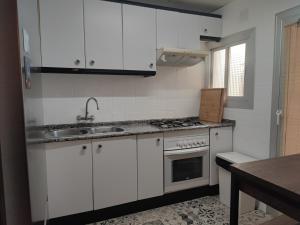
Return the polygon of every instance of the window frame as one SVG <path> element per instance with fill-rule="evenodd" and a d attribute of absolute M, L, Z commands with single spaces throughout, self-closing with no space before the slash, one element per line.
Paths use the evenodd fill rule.
<path fill-rule="evenodd" d="M 228 96 L 227 99 L 226 106 L 224 107 L 230 108 L 249 109 L 253 109 L 254 105 L 254 88 L 255 66 L 255 28 L 253 28 L 248 30 L 237 33 L 224 38 L 218 43 L 210 44 L 209 47 L 211 51 L 211 65 L 210 78 L 209 80 L 211 89 L 213 86 L 213 74 L 214 52 L 225 49 L 226 50 L 225 61 L 225 70 L 224 85 L 227 90 L 228 88 L 229 74 L 229 70 L 230 48 L 237 45 L 242 44 L 246 44 L 245 72 L 244 81 L 244 97 L 232 96 Z"/>

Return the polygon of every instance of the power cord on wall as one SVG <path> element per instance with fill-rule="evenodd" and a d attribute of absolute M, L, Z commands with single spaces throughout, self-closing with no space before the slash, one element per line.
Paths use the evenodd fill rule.
<path fill-rule="evenodd" d="M 44 220 L 44 225 L 47 225 L 48 217 L 48 195 L 45 203 L 45 208 L 44 217 L 45 215 Z"/>

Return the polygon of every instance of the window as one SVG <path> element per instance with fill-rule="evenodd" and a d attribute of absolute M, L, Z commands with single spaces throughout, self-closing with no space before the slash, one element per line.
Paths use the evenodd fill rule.
<path fill-rule="evenodd" d="M 227 107 L 232 108 L 240 108 L 249 109 L 253 108 L 254 70 L 254 58 L 255 48 L 254 44 L 255 38 L 255 29 L 251 29 L 225 38 L 219 43 L 212 46 L 212 60 L 211 87 L 214 88 L 226 88 L 227 92 Z"/>
<path fill-rule="evenodd" d="M 245 67 L 246 47 L 246 43 L 243 43 L 229 48 L 229 63 L 228 92 L 228 96 L 243 97 L 244 95 L 244 87 Z"/>

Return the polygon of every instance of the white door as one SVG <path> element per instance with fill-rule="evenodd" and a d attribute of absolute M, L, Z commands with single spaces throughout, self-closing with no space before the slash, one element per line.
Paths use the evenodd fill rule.
<path fill-rule="evenodd" d="M 39 0 L 40 14 L 41 43 L 42 59 L 42 67 L 82 68 L 85 68 L 84 39 L 83 14 L 83 0 Z"/>
<path fill-rule="evenodd" d="M 222 33 L 222 19 L 220 18 L 211 17 L 199 16 L 201 21 L 201 26 L 200 24 L 201 31 L 201 35 L 206 36 L 217 37 L 221 37 Z"/>
<path fill-rule="evenodd" d="M 46 145 L 47 178 L 49 209 L 49 217 L 52 218 L 64 216 L 93 210 L 92 176 L 92 153 L 90 141 L 82 141 L 78 142 L 51 143 Z"/>
<path fill-rule="evenodd" d="M 122 5 L 119 3 L 97 0 L 84 0 L 84 7 L 85 35 L 86 57 L 86 64 L 87 68 L 98 69 L 108 69 L 123 70 L 123 60 L 122 27 Z"/>
<path fill-rule="evenodd" d="M 123 4 L 123 37 L 124 59 L 124 70 L 156 71 L 156 14 L 155 9 L 136 6 Z"/>
<path fill-rule="evenodd" d="M 93 164 L 94 194 L 94 208 L 95 210 L 131 202 L 137 200 L 137 159 L 136 140 L 136 136 L 130 136 L 132 137 L 116 138 L 111 138 L 93 142 Z"/>
<path fill-rule="evenodd" d="M 137 140 L 138 156 L 138 198 L 139 200 L 158 196 L 163 195 L 164 191 L 163 188 L 164 188 L 163 184 L 164 180 L 163 158 L 163 134 L 151 134 L 149 135 L 139 135 Z"/>
<path fill-rule="evenodd" d="M 233 132 L 232 127 L 221 127 L 223 128 L 218 128 L 210 129 L 210 185 L 215 185 L 219 183 L 218 168 L 218 167 L 215 161 L 216 157 L 217 154 L 220 153 L 229 152 L 233 151 Z"/>
<path fill-rule="evenodd" d="M 300 124 L 299 113 L 300 106 L 299 102 L 300 66 L 299 58 L 300 40 L 300 29 L 299 25 L 300 15 L 300 6 L 279 13 L 276 17 L 275 49 L 275 61 L 273 89 L 271 127 L 270 156 L 275 157 L 295 154 L 300 153 L 300 148 L 299 141 L 300 135 L 299 128 Z"/>
<path fill-rule="evenodd" d="M 178 46 L 178 28 L 179 18 L 179 13 L 177 12 L 162 10 L 157 10 L 157 47 L 158 49 L 163 48 L 177 48 Z"/>

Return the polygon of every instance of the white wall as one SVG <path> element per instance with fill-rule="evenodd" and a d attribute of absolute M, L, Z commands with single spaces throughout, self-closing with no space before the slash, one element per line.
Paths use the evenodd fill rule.
<path fill-rule="evenodd" d="M 25 29 L 29 36 L 29 41 L 31 58 L 33 67 L 37 67 L 41 66 L 40 43 L 39 29 L 38 4 L 36 0 L 18 0 L 19 27 L 20 39 L 21 62 L 23 67 L 24 62 L 23 61 L 24 48 L 23 43 L 23 29 Z M 39 74 L 34 74 L 31 81 L 32 85 L 32 89 L 26 89 L 24 84 L 24 80 L 22 81 L 23 87 L 23 99 L 24 103 L 25 123 L 26 126 L 39 125 L 43 125 L 43 112 L 42 97 L 41 78 Z M 23 75 L 22 78 L 24 79 Z"/>
<path fill-rule="evenodd" d="M 187 68 L 159 67 L 156 76 L 147 78 L 130 76 L 76 75 L 57 74 L 43 75 L 42 79 L 44 111 L 44 124 L 75 123 L 77 115 L 84 115 L 85 100 L 91 96 L 95 96 L 98 100 L 100 104 L 100 109 L 98 112 L 94 103 L 90 101 L 90 113 L 96 116 L 96 122 L 149 119 L 185 117 L 198 115 L 200 100 L 200 91 L 205 85 L 206 72 L 205 62 L 192 67 Z"/>
<path fill-rule="evenodd" d="M 225 109 L 225 117 L 236 120 L 237 125 L 234 134 L 234 150 L 245 153 L 258 158 L 269 158 L 270 126 L 271 107 L 272 93 L 273 65 L 274 47 L 275 25 L 275 14 L 300 4 L 299 0 L 236 0 L 221 9 L 217 12 L 223 15 L 223 36 L 225 36 L 251 28 L 256 27 L 256 54 L 255 85 L 254 110 Z"/>

